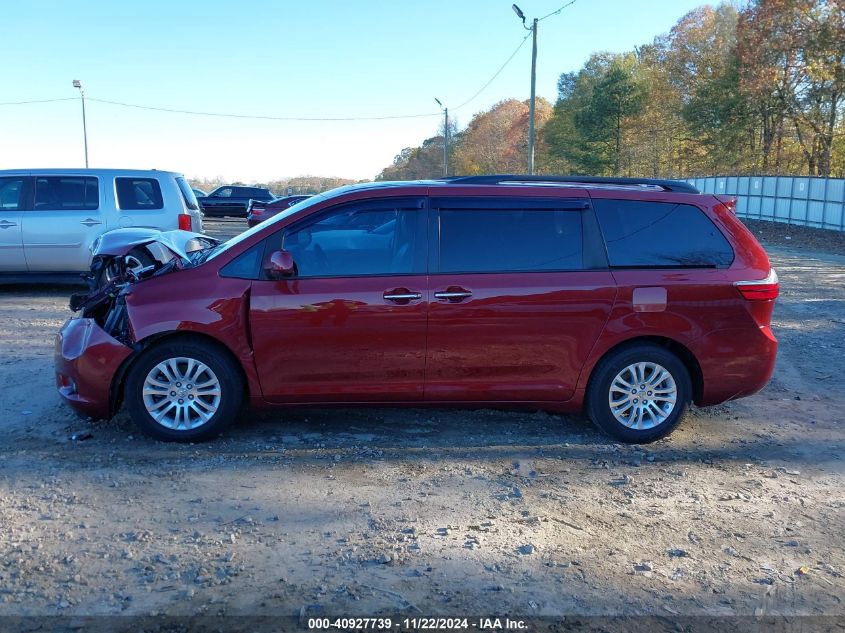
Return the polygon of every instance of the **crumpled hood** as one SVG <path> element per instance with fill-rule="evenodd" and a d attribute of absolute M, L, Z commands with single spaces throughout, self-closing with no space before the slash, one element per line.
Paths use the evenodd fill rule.
<path fill-rule="evenodd" d="M 125 255 L 134 248 L 153 243 L 157 243 L 165 247 L 175 255 L 184 260 L 188 260 L 188 253 L 218 244 L 219 240 L 202 234 L 181 230 L 162 231 L 150 228 L 131 227 L 117 229 L 107 232 L 96 238 L 91 247 L 93 256 L 120 256 Z"/>

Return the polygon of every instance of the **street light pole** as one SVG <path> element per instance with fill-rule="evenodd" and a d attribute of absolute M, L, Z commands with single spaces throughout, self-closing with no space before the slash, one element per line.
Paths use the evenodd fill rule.
<path fill-rule="evenodd" d="M 444 177 L 448 177 L 448 156 L 449 134 L 448 112 L 448 108 L 443 106 L 443 104 L 435 96 L 435 100 L 442 109 L 444 113 L 444 153 L 443 157 Z"/>
<path fill-rule="evenodd" d="M 525 25 L 526 17 L 517 5 L 513 3 L 512 7 L 517 16 L 522 20 L 524 28 L 531 31 L 533 37 L 530 96 L 529 113 L 528 154 L 528 174 L 533 176 L 534 172 L 535 122 L 536 73 L 537 43 L 538 18 L 533 19 L 531 28 Z"/>
<path fill-rule="evenodd" d="M 89 168 L 88 155 L 87 134 L 87 130 L 85 110 L 84 90 L 80 80 L 73 80 L 73 87 L 79 89 L 81 98 L 84 141 L 85 163 L 85 167 Z"/>

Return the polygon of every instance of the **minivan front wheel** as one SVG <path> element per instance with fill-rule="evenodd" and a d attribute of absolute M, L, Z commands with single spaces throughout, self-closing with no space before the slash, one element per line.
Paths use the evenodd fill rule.
<path fill-rule="evenodd" d="M 691 381 L 687 369 L 677 356 L 667 349 L 651 344 L 637 344 L 622 348 L 602 359 L 595 369 L 587 393 L 587 412 L 592 421 L 613 437 L 626 443 L 645 443 L 654 441 L 667 435 L 677 426 L 688 409 L 691 399 Z"/>
<path fill-rule="evenodd" d="M 168 343 L 165 341 L 145 352 L 133 365 L 127 374 L 125 386 L 127 409 L 134 422 L 146 434 L 163 441 L 198 441 L 214 437 L 233 421 L 241 405 L 242 385 L 240 375 L 230 359 L 212 345 L 199 341 Z"/>

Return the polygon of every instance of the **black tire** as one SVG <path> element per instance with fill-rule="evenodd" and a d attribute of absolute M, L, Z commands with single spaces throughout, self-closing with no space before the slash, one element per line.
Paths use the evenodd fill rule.
<path fill-rule="evenodd" d="M 124 385 L 125 400 L 128 412 L 133 421 L 142 432 L 160 441 L 195 442 L 210 439 L 217 436 L 234 421 L 241 407 L 243 398 L 243 381 L 238 368 L 225 350 L 214 344 L 201 341 L 170 341 L 164 340 L 145 351 L 133 364 L 127 373 Z M 171 428 L 155 420 L 148 410 L 144 401 L 143 388 L 148 375 L 159 363 L 176 358 L 192 359 L 206 365 L 219 383 L 219 405 L 206 422 L 198 422 L 194 428 Z M 196 413 L 192 411 L 191 415 L 197 417 Z"/>
<path fill-rule="evenodd" d="M 660 346 L 643 343 L 623 347 L 609 354 L 598 363 L 593 372 L 587 391 L 587 415 L 600 428 L 615 439 L 627 443 L 649 443 L 665 437 L 679 424 L 688 409 L 692 396 L 692 388 L 690 376 L 684 364 L 674 353 Z M 676 392 L 676 401 L 668 416 L 661 422 L 651 428 L 644 429 L 630 428 L 617 419 L 612 412 L 609 400 L 611 385 L 619 373 L 629 366 L 639 362 L 654 363 L 668 371 L 674 381 Z"/>

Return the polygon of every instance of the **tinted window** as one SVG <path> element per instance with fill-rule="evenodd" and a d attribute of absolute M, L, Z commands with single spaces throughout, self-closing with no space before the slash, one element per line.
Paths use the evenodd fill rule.
<path fill-rule="evenodd" d="M 231 196 L 236 197 L 247 198 L 259 196 L 261 195 L 261 190 L 256 188 L 248 187 L 233 187 Z"/>
<path fill-rule="evenodd" d="M 35 202 L 33 207 L 37 210 L 96 210 L 99 206 L 98 179 L 91 177 L 55 176 L 48 177 L 38 177 L 36 181 Z"/>
<path fill-rule="evenodd" d="M 594 205 L 607 248 L 610 265 L 616 267 L 699 267 L 728 266 L 733 260 L 733 251 L 724 236 L 699 208 L 691 205 L 640 201 L 606 200 L 595 200 Z"/>
<path fill-rule="evenodd" d="M 423 217 L 423 211 L 400 209 L 371 209 L 356 206 L 324 216 L 317 221 L 294 229 L 284 236 L 283 247 L 292 254 L 299 277 L 326 277 L 395 274 L 407 274 L 424 271 L 417 254 L 422 252 L 419 224 Z"/>
<path fill-rule="evenodd" d="M 20 209 L 22 201 L 22 194 L 24 182 L 23 178 L 0 178 L 0 211 L 5 210 L 16 210 Z"/>
<path fill-rule="evenodd" d="M 194 210 L 198 210 L 199 206 L 194 191 L 190 187 L 186 180 L 182 177 L 177 177 L 176 180 L 187 208 Z"/>
<path fill-rule="evenodd" d="M 580 269 L 582 265 L 581 213 L 577 211 L 535 209 L 531 210 L 506 209 L 490 210 L 440 210 L 440 273 L 563 270 Z"/>
<path fill-rule="evenodd" d="M 223 188 L 217 190 L 210 195 L 216 197 L 222 197 L 226 198 L 231 197 L 233 192 L 232 188 Z"/>
<path fill-rule="evenodd" d="M 153 178 L 116 178 L 116 188 L 119 208 L 123 210 L 154 210 L 163 208 L 163 200 L 159 182 Z"/>

